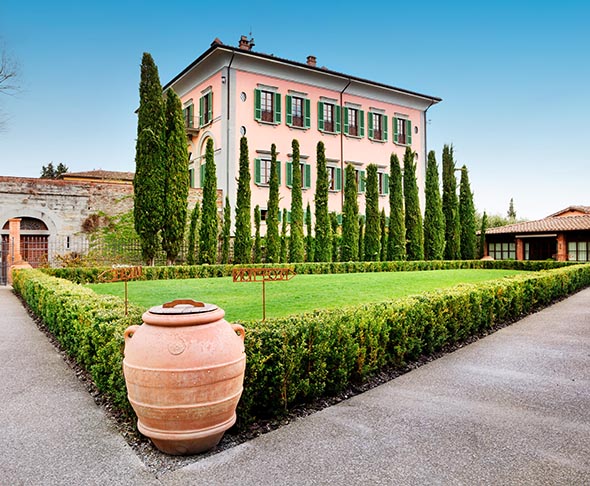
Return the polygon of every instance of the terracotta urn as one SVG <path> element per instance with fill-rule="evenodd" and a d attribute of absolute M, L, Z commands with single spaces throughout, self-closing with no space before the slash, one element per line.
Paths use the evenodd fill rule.
<path fill-rule="evenodd" d="M 231 325 L 223 319 L 225 312 L 217 306 L 191 300 L 178 300 L 148 309 L 142 316 L 144 324 L 131 326 L 125 332 L 125 345 L 123 365 L 129 400 L 138 417 L 138 428 L 140 432 L 150 438 L 158 449 L 166 453 L 176 455 L 187 455 L 202 452 L 216 446 L 224 434 L 236 421 L 236 408 L 242 392 L 245 367 L 244 328 L 236 324 Z"/>

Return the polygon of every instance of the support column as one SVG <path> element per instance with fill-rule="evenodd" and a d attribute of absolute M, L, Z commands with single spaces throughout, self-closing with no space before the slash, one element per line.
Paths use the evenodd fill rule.
<path fill-rule="evenodd" d="M 557 238 L 557 261 L 567 261 L 568 259 L 567 248 L 566 238 L 564 233 L 558 233 Z"/>
<path fill-rule="evenodd" d="M 13 218 L 9 220 L 9 244 L 8 267 L 8 283 L 12 285 L 12 272 L 14 269 L 25 268 L 32 268 L 27 262 L 23 261 L 21 253 L 21 239 L 20 228 L 21 218 Z"/>
<path fill-rule="evenodd" d="M 516 260 L 524 260 L 524 243 L 522 239 L 520 238 L 516 238 Z"/>

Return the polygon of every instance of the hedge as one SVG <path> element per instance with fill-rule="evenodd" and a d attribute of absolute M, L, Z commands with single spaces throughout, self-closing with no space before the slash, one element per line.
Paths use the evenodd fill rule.
<path fill-rule="evenodd" d="M 375 262 L 345 262 L 311 263 L 235 265 L 148 266 L 142 268 L 142 277 L 138 280 L 155 280 L 223 277 L 231 276 L 234 268 L 252 267 L 293 268 L 296 274 L 368 273 L 373 272 L 418 271 L 450 269 L 508 269 L 536 271 L 563 267 L 574 264 L 567 262 L 559 262 L 551 260 L 541 261 L 488 260 L 457 260 L 453 261 L 397 261 Z M 113 267 L 73 268 L 48 268 L 41 270 L 49 275 L 69 280 L 80 284 L 96 283 L 100 281 L 100 274 L 111 269 Z"/>
<path fill-rule="evenodd" d="M 357 382 L 361 382 L 385 367 L 401 367 L 407 362 L 488 329 L 496 324 L 516 319 L 569 294 L 590 285 L 590 265 L 574 265 L 472 285 L 463 284 L 453 288 L 382 303 L 310 313 L 258 322 L 245 322 L 247 363 L 244 391 L 238 408 L 239 424 L 244 425 L 259 419 L 279 416 L 294 405 L 337 393 Z M 114 398 L 116 405 L 129 412 L 121 366 L 123 341 L 122 334 L 127 325 L 141 322 L 141 310 L 131 305 L 128 318 L 123 316 L 123 302 L 118 298 L 101 296 L 68 281 L 49 276 L 35 270 L 21 270 L 15 273 L 14 288 L 44 321 L 69 354 L 90 372 L 99 389 Z"/>

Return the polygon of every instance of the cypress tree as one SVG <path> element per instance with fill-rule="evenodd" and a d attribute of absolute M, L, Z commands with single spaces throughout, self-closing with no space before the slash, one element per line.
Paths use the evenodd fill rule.
<path fill-rule="evenodd" d="M 259 205 L 256 205 L 254 211 L 255 231 L 254 246 L 253 251 L 254 259 L 254 263 L 261 263 L 262 259 L 262 251 L 260 230 L 261 214 Z"/>
<path fill-rule="evenodd" d="M 331 230 L 328 207 L 328 193 L 329 187 L 327 165 L 326 167 L 325 148 L 324 143 L 320 141 L 317 145 L 317 168 L 316 189 L 314 201 L 315 207 L 315 251 L 314 258 L 316 262 L 327 262 L 331 261 Z"/>
<path fill-rule="evenodd" d="M 349 164 L 345 170 L 345 181 L 343 211 L 342 238 L 341 253 L 341 260 L 346 262 L 359 260 L 358 247 L 359 249 L 358 199 L 358 193 L 354 167 Z"/>
<path fill-rule="evenodd" d="M 364 216 L 360 215 L 359 214 L 358 225 L 359 227 L 358 231 L 359 235 L 358 244 L 358 249 L 359 261 L 364 261 Z"/>
<path fill-rule="evenodd" d="M 479 241 L 479 258 L 483 258 L 485 254 L 485 235 L 487 228 L 487 215 L 485 211 L 484 212 L 482 218 L 481 225 Z"/>
<path fill-rule="evenodd" d="M 271 174 L 269 184 L 269 194 L 266 224 L 266 263 L 278 263 L 280 259 L 280 247 L 281 245 L 279 235 L 279 170 L 276 157 L 276 147 L 274 143 L 271 146 Z"/>
<path fill-rule="evenodd" d="M 223 216 L 222 239 L 222 245 L 221 264 L 229 264 L 230 241 L 231 237 L 230 233 L 231 229 L 231 208 L 228 195 L 227 197 L 226 195 Z"/>
<path fill-rule="evenodd" d="M 217 259 L 218 216 L 217 213 L 217 187 L 216 168 L 214 158 L 214 152 L 213 141 L 210 137 L 207 141 L 205 161 L 206 159 L 201 217 L 199 251 L 199 263 L 204 264 L 215 264 Z"/>
<path fill-rule="evenodd" d="M 367 166 L 366 177 L 365 210 L 366 217 L 365 222 L 364 251 L 364 261 L 378 261 L 380 254 L 380 225 L 378 184 L 377 167 L 374 163 Z"/>
<path fill-rule="evenodd" d="M 312 222 L 311 211 L 310 206 L 308 201 L 306 211 L 305 220 L 307 232 L 306 239 L 306 261 L 310 262 L 314 261 L 314 245 L 312 231 Z"/>
<path fill-rule="evenodd" d="M 380 215 L 380 229 L 381 233 L 380 240 L 380 261 L 387 261 L 387 231 L 386 233 L 387 221 L 386 214 L 383 208 Z"/>
<path fill-rule="evenodd" d="M 444 216 L 442 210 L 442 204 L 439 186 L 439 174 L 434 151 L 430 151 L 428 155 L 427 167 L 425 185 L 425 203 L 424 226 L 424 256 L 426 260 L 442 260 L 444 255 L 445 237 L 445 233 Z"/>
<path fill-rule="evenodd" d="M 424 241 L 422 217 L 419 205 L 419 200 L 417 183 L 416 178 L 416 165 L 414 161 L 414 152 L 407 146 L 404 158 L 404 171 L 403 178 L 405 205 L 405 221 L 407 241 L 406 251 L 408 260 L 424 260 Z"/>
<path fill-rule="evenodd" d="M 250 174 L 248 145 L 246 137 L 241 137 L 240 143 L 239 174 L 237 192 L 235 231 L 234 250 L 234 263 L 239 264 L 251 263 L 252 253 L 252 249 L 251 208 L 251 201 Z"/>
<path fill-rule="evenodd" d="M 453 155 L 453 147 L 446 145 L 443 148 L 442 176 L 443 182 L 442 206 L 445 222 L 445 243 L 444 258 L 448 260 L 460 259 L 460 234 L 458 208 L 458 202 L 456 190 L 455 165 Z"/>
<path fill-rule="evenodd" d="M 165 171 L 165 183 L 164 214 L 162 229 L 162 247 L 166 253 L 167 265 L 174 264 L 182 246 L 186 225 L 189 183 L 187 169 L 188 153 L 181 101 L 175 92 L 171 89 L 167 91 L 165 117 L 166 121 L 165 140 L 166 144 Z"/>
<path fill-rule="evenodd" d="M 463 165 L 461 172 L 459 202 L 459 214 L 461 241 L 460 245 L 461 253 L 461 258 L 465 260 L 470 260 L 476 258 L 476 233 L 475 210 L 473 200 L 473 195 L 470 186 L 467 167 Z"/>
<path fill-rule="evenodd" d="M 190 222 L 188 242 L 187 265 L 194 265 L 196 262 L 197 244 L 196 239 L 199 232 L 199 227 L 200 207 L 198 201 L 191 213 L 191 218 Z"/>
<path fill-rule="evenodd" d="M 289 251 L 289 262 L 303 262 L 305 254 L 304 244 L 303 227 L 302 187 L 299 141 L 293 139 L 292 144 L 292 178 L 291 201 L 291 217 L 290 228 Z"/>
<path fill-rule="evenodd" d="M 288 214 L 286 209 L 283 209 L 282 218 L 282 223 L 280 241 L 280 262 L 285 264 L 288 260 L 287 255 L 288 248 L 287 235 L 287 222 Z"/>
<path fill-rule="evenodd" d="M 389 196 L 389 203 L 390 209 L 388 233 L 388 237 L 387 260 L 391 261 L 400 260 L 405 260 L 406 256 L 406 234 L 404 208 L 404 199 L 402 187 L 402 173 L 398 156 L 392 152 L 390 159 Z"/>
<path fill-rule="evenodd" d="M 337 214 L 334 212 L 330 212 L 331 231 L 332 251 L 332 261 L 337 262 L 340 254 L 340 247 L 341 237 L 338 232 L 339 226 Z"/>
<path fill-rule="evenodd" d="M 164 153 L 165 149 L 164 134 L 165 123 L 162 91 L 157 67 L 149 53 L 144 53 L 142 58 L 141 75 L 139 90 L 140 100 L 138 114 L 136 153 L 136 167 L 134 179 L 134 226 L 140 240 L 142 251 L 142 256 L 148 265 L 153 265 L 156 253 L 160 247 L 159 235 L 162 225 L 164 209 L 165 191 L 165 173 Z"/>
<path fill-rule="evenodd" d="M 515 211 L 513 198 L 511 198 L 509 204 L 509 208 L 507 214 L 508 219 L 510 224 L 515 223 L 516 219 L 516 211 Z"/>

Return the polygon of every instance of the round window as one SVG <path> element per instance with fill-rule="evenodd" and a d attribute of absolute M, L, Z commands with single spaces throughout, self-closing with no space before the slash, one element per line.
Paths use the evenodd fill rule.
<path fill-rule="evenodd" d="M 244 102 L 246 101 L 247 97 L 247 96 L 245 92 L 241 92 L 240 97 L 241 101 Z"/>
<path fill-rule="evenodd" d="M 241 126 L 240 128 L 240 132 L 241 136 L 245 136 L 246 134 L 246 128 L 245 126 Z"/>

